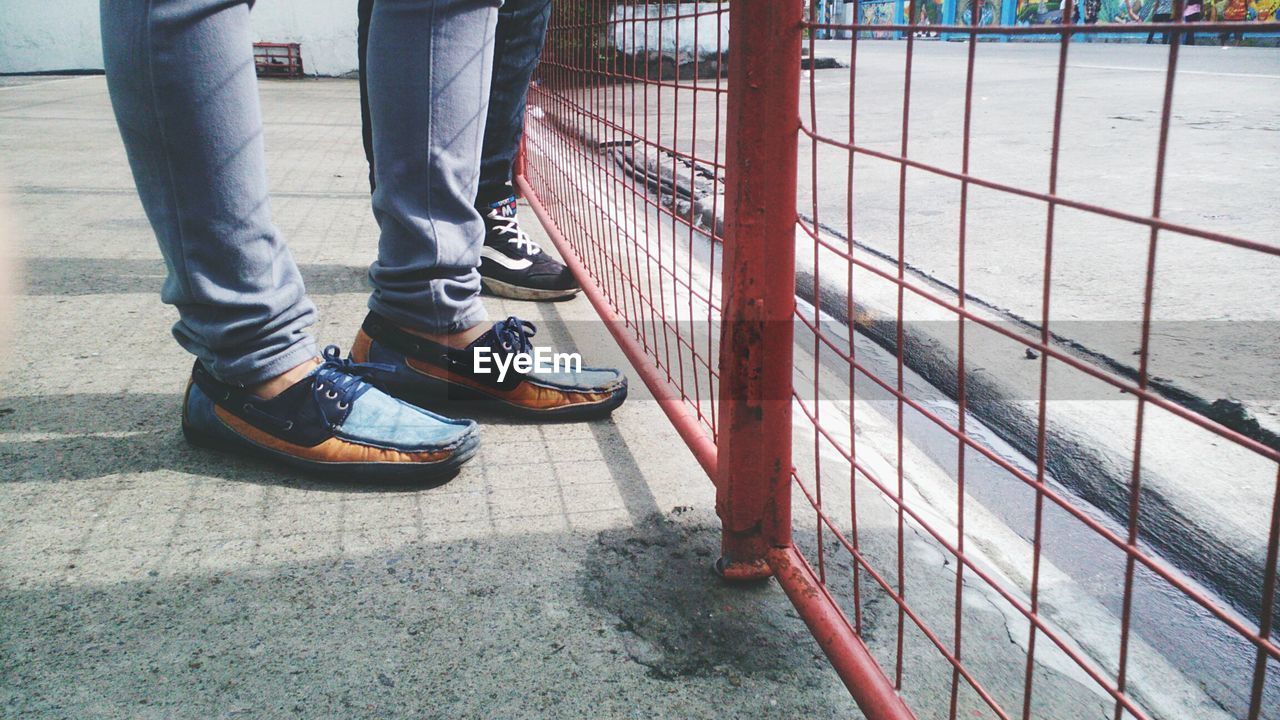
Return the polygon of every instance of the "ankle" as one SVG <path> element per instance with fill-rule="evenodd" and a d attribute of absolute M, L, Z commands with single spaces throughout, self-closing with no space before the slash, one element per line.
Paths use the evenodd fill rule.
<path fill-rule="evenodd" d="M 429 333 L 411 328 L 401 328 L 406 332 L 454 349 L 461 349 L 466 347 L 486 332 L 488 328 L 488 323 L 481 322 L 469 328 L 457 332 L 440 334 L 434 333 Z"/>
<path fill-rule="evenodd" d="M 247 386 L 246 390 L 265 400 L 270 400 L 309 375 L 317 365 L 321 364 L 320 358 L 312 358 L 274 377 L 261 383 Z"/>

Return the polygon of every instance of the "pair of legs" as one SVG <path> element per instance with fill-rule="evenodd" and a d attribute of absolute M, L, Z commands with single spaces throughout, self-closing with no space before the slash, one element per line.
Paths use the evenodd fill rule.
<path fill-rule="evenodd" d="M 1182 34 L 1184 45 L 1196 45 L 1195 33 L 1188 30 L 1176 31 Z M 1161 23 L 1173 21 L 1172 15 L 1162 14 L 1158 14 L 1153 17 L 1152 22 Z M 1201 15 L 1197 14 L 1184 19 L 1184 23 L 1188 23 L 1198 22 L 1202 19 Z M 1169 44 L 1173 33 L 1167 32 L 1162 33 L 1162 44 Z M 1152 44 L 1154 38 L 1155 32 L 1148 33 L 1147 44 Z"/>
<path fill-rule="evenodd" d="M 1151 17 L 1151 22 L 1158 23 L 1165 23 L 1174 21 L 1171 13 L 1156 13 Z M 1180 31 L 1183 35 L 1183 44 L 1196 45 L 1194 32 L 1186 31 Z M 1200 13 L 1197 13 L 1183 18 L 1185 23 L 1199 22 L 1203 17 Z M 1164 32 L 1162 35 L 1162 44 L 1169 44 L 1172 33 Z M 1153 43 L 1155 32 L 1149 33 L 1146 41 L 1148 45 Z"/>
<path fill-rule="evenodd" d="M 518 225 L 511 169 L 520 146 L 529 84 L 539 61 L 551 12 L 550 0 L 505 0 L 498 12 L 495 32 L 492 76 L 475 203 L 486 227 L 479 268 L 485 290 L 508 298 L 528 300 L 555 300 L 570 297 L 581 289 L 563 264 L 544 253 Z M 357 8 L 363 144 L 369 166 L 370 189 L 376 193 L 378 160 L 376 156 L 368 80 L 369 29 L 375 8 L 382 0 L 359 0 Z"/>
<path fill-rule="evenodd" d="M 1198 23 L 1204 21 L 1204 16 L 1202 12 L 1197 12 L 1184 17 L 1184 23 L 1189 24 Z M 1189 29 L 1184 32 L 1183 44 L 1188 45 L 1196 45 L 1195 33 Z"/>
<path fill-rule="evenodd" d="M 494 37 L 492 79 L 481 156 L 478 188 L 475 204 L 481 207 L 503 201 L 512 195 L 512 167 L 522 136 L 528 87 L 537 66 L 543 46 L 551 10 L 551 0 L 505 0 L 498 11 Z M 369 32 L 374 9 L 382 0 L 359 0 L 357 8 L 358 32 L 358 62 L 361 98 L 363 146 L 368 164 L 371 191 L 376 189 L 375 158 L 368 86 L 368 66 Z"/>
<path fill-rule="evenodd" d="M 1150 22 L 1157 23 L 1164 23 L 1172 21 L 1172 13 L 1155 13 L 1150 17 Z M 1146 44 L 1153 44 L 1156 32 L 1154 31 L 1148 33 Z M 1162 33 L 1162 44 L 1168 44 L 1169 37 L 1168 33 Z"/>
<path fill-rule="evenodd" d="M 411 479 L 451 470 L 471 455 L 478 439 L 472 422 L 449 420 L 403 400 L 407 395 L 431 395 L 434 401 L 474 396 L 545 417 L 574 417 L 609 411 L 625 398 L 625 378 L 610 370 L 497 380 L 472 371 L 468 361 L 471 350 L 528 351 L 534 328 L 512 317 L 485 329 L 478 268 L 486 225 L 475 206 L 492 64 L 493 33 L 498 0 L 379 0 L 368 21 L 367 90 L 377 187 L 371 203 L 381 230 L 377 259 L 370 268 L 370 312 L 348 359 L 329 347 L 321 360 L 307 329 L 316 317 L 299 272 L 271 217 L 249 19 L 251 0 L 101 0 L 104 57 L 110 94 L 142 203 L 157 237 L 169 271 L 161 296 L 180 311 L 174 337 L 197 358 L 184 406 L 183 429 L 194 442 L 261 454 L 311 470 L 343 472 L 347 477 Z"/>
<path fill-rule="evenodd" d="M 102 0 L 105 67 L 112 100 L 142 202 L 155 231 L 169 271 L 161 297 L 180 311 L 173 334 L 217 379 L 236 385 L 257 384 L 318 355 L 313 340 L 302 331 L 314 322 L 315 310 L 287 246 L 272 222 L 266 180 L 261 118 L 250 33 L 248 0 Z M 377 261 L 372 265 L 370 309 L 404 326 L 428 333 L 451 333 L 471 328 L 485 320 L 477 269 L 484 226 L 473 205 L 489 87 L 496 0 L 381 0 L 370 22 L 369 91 L 380 183 L 372 204 L 381 229 Z"/>

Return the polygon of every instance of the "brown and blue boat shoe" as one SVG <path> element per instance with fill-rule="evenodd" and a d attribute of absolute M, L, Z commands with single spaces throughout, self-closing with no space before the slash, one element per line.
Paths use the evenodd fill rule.
<path fill-rule="evenodd" d="M 419 404 L 447 403 L 451 411 L 473 402 L 517 416 L 565 421 L 589 419 L 608 415 L 626 400 L 627 378 L 616 369 L 581 367 L 581 359 L 574 353 L 555 353 L 531 345 L 536 326 L 513 316 L 498 322 L 464 349 L 451 348 L 406 331 L 380 316 L 370 312 L 352 345 L 351 358 L 358 362 L 393 367 L 392 371 L 379 370 L 368 374 L 369 381 L 390 394 Z"/>
<path fill-rule="evenodd" d="M 431 482 L 449 478 L 477 449 L 480 435 L 474 421 L 447 418 L 390 396 L 367 382 L 366 376 L 380 368 L 340 358 L 337 346 L 326 347 L 323 362 L 309 375 L 270 400 L 260 398 L 242 388 L 219 381 L 197 360 L 185 396 L 182 417 L 183 432 L 190 443 L 238 454 L 246 453 L 283 463 L 313 473 L 346 480 L 376 482 Z"/>

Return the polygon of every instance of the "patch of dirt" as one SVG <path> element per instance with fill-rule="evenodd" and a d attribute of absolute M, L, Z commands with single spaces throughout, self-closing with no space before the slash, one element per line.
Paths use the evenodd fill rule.
<path fill-rule="evenodd" d="M 812 676 L 815 663 L 826 664 L 825 658 L 782 590 L 772 580 L 753 584 L 729 584 L 716 577 L 712 566 L 719 553 L 720 531 L 718 525 L 653 515 L 636 527 L 601 532 L 581 575 L 581 588 L 588 603 L 616 619 L 615 629 L 621 633 L 630 659 L 648 668 L 651 677 L 663 679 L 717 675 L 729 676 L 730 681 L 760 674 L 777 680 L 800 672 Z"/>

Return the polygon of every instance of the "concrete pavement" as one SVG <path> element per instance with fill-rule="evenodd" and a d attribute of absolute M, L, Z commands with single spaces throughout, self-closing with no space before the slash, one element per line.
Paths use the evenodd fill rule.
<path fill-rule="evenodd" d="M 578 425 L 538 425 L 486 418 L 483 451 L 457 478 L 437 489 L 404 492 L 318 483 L 277 468 L 190 448 L 180 438 L 177 412 L 190 360 L 168 336 L 174 313 L 157 299 L 164 268 L 136 197 L 100 76 L 0 83 L 0 165 L 19 233 L 25 288 L 8 303 L 17 317 L 2 359 L 8 383 L 0 397 L 0 716 L 100 718 L 344 717 L 849 717 L 853 703 L 776 585 L 726 589 L 710 572 L 718 546 L 712 487 L 641 384 L 613 419 Z M 275 214 L 323 316 L 314 333 L 324 341 L 347 344 L 364 312 L 364 271 L 376 244 L 360 147 L 356 83 L 348 81 L 265 82 L 262 89 Z M 598 342 L 594 312 L 584 300 L 542 306 L 489 300 L 491 313 L 529 317 L 561 347 L 580 346 L 589 362 L 626 364 L 610 343 Z"/>

